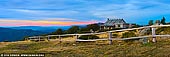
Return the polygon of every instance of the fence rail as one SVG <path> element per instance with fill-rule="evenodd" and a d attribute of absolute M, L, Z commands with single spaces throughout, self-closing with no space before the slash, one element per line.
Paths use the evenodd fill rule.
<path fill-rule="evenodd" d="M 57 37 L 55 36 L 59 37 L 60 41 L 62 38 L 60 37 L 67 36 L 76 36 L 76 41 L 92 41 L 105 40 L 110 40 L 110 44 L 112 40 L 125 40 L 136 39 L 140 39 L 144 38 L 153 37 L 153 42 L 157 41 L 156 40 L 155 37 L 170 37 L 170 35 L 156 35 L 155 32 L 155 28 L 158 27 L 170 27 L 170 25 L 151 25 L 153 26 L 148 26 L 136 28 L 123 29 L 119 30 L 115 30 L 103 32 L 95 33 L 91 33 L 77 34 L 69 34 L 57 35 L 53 35 L 41 36 L 37 36 L 29 37 L 30 41 L 32 39 L 36 40 L 35 39 L 39 40 L 43 37 L 47 37 L 48 41 L 50 38 L 51 37 L 55 37 L 53 36 Z M 152 28 L 152 35 L 146 36 L 133 37 L 127 38 L 112 38 L 112 37 L 111 33 L 116 32 L 128 31 L 141 29 L 145 29 L 146 28 Z M 106 34 L 104 33 L 108 33 L 109 37 L 105 39 L 98 39 L 88 40 L 84 40 L 78 39 L 78 36 L 87 35 L 93 35 Z"/>

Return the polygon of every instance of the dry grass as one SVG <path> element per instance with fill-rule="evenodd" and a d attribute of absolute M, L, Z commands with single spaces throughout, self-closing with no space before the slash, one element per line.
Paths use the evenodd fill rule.
<path fill-rule="evenodd" d="M 85 42 L 78 42 L 80 43 L 72 42 L 65 42 L 59 43 L 58 41 L 42 42 L 11 42 L 1 42 L 0 53 L 34 53 L 47 53 L 45 54 L 49 57 L 55 56 L 56 57 L 166 57 L 170 56 L 170 52 L 169 54 L 170 48 L 170 39 L 166 38 L 162 39 L 158 38 L 157 37 L 158 41 L 157 43 L 152 43 L 152 42 L 145 44 L 140 43 L 142 42 L 136 41 L 132 41 L 128 42 L 122 41 L 113 41 L 113 44 L 109 46 L 107 41 L 89 42 L 83 43 Z"/>

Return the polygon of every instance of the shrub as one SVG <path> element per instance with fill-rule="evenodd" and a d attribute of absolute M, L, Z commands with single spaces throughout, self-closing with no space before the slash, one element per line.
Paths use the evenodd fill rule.
<path fill-rule="evenodd" d="M 65 33 L 70 34 L 78 33 L 80 29 L 80 27 L 78 26 L 72 26 L 72 27 L 65 31 Z"/>
<path fill-rule="evenodd" d="M 78 39 L 88 40 L 89 39 L 99 39 L 99 37 L 95 35 L 82 35 L 84 36 L 80 36 Z"/>

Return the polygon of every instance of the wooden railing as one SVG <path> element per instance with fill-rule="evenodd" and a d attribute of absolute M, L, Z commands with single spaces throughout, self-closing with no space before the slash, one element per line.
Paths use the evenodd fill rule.
<path fill-rule="evenodd" d="M 145 38 L 152 37 L 152 41 L 155 42 L 156 42 L 156 37 L 170 37 L 170 35 L 156 35 L 155 32 L 156 28 L 159 27 L 169 27 L 170 25 L 151 25 L 153 26 L 148 26 L 136 28 L 123 29 L 119 30 L 115 30 L 103 32 L 95 33 L 91 33 L 77 34 L 69 34 L 57 35 L 53 35 L 41 36 L 37 36 L 29 37 L 28 40 L 41 40 L 43 36 L 44 37 L 47 37 L 47 41 L 48 39 L 49 41 L 50 37 L 54 37 L 55 36 L 59 37 L 60 41 L 62 38 L 60 37 L 67 36 L 75 36 L 76 38 L 75 37 L 76 41 L 91 41 L 104 40 L 109 40 L 110 42 L 110 44 L 112 44 L 112 40 L 123 40 L 136 39 L 140 39 Z M 113 32 L 117 32 L 128 31 L 141 29 L 145 29 L 146 28 L 152 28 L 152 35 L 146 36 L 133 37 L 127 38 L 112 38 L 112 34 Z M 79 36 L 86 35 L 94 35 L 105 34 L 103 33 L 108 33 L 109 37 L 105 39 L 98 39 L 88 40 L 84 40 L 78 39 Z"/>

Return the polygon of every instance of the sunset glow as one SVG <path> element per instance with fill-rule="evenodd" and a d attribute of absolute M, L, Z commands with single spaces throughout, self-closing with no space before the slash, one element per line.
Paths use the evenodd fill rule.
<path fill-rule="evenodd" d="M 81 25 L 88 24 L 95 23 L 95 21 L 81 22 L 69 21 L 39 21 L 35 20 L 37 21 L 33 20 L 6 20 L 0 19 L 0 26 L 64 26 L 77 25 Z"/>

